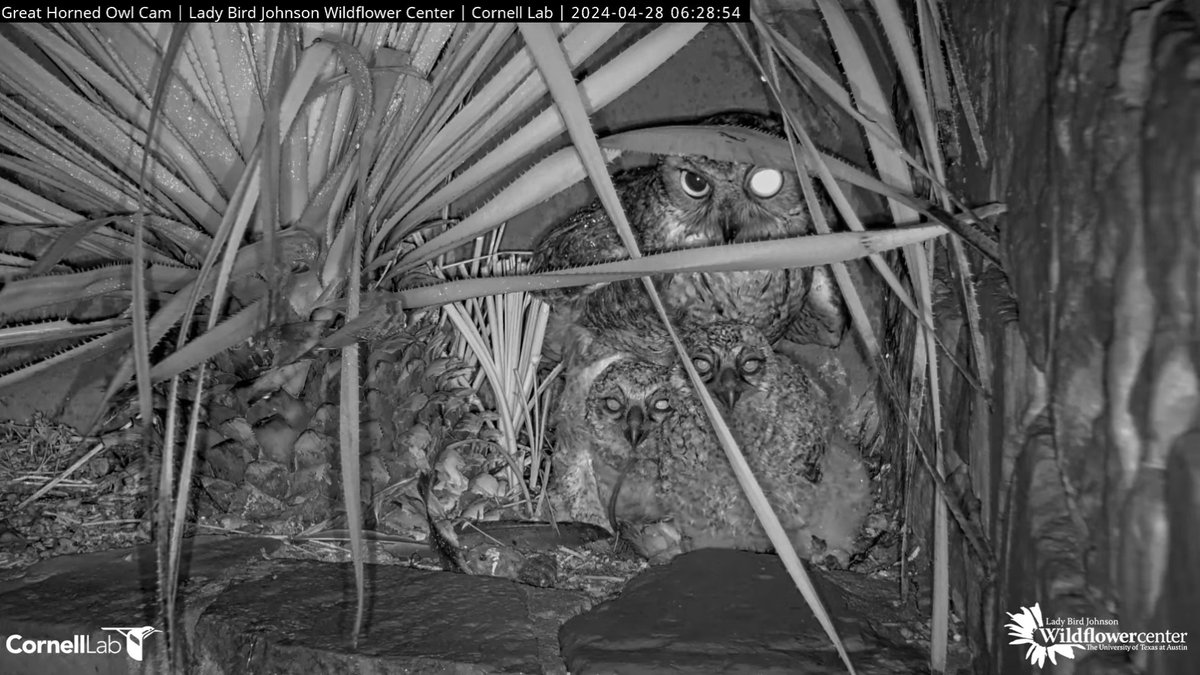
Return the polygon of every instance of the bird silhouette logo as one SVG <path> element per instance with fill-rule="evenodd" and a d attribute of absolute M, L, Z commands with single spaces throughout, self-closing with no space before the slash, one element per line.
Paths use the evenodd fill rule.
<path fill-rule="evenodd" d="M 145 638 L 156 632 L 161 632 L 157 629 L 150 626 L 142 626 L 138 627 L 102 627 L 101 630 L 116 631 L 125 637 L 126 652 L 129 657 L 140 662 L 143 660 L 143 642 Z"/>
<path fill-rule="evenodd" d="M 1074 659 L 1074 649 L 1085 649 L 1081 643 L 1058 643 L 1055 638 L 1059 636 L 1057 629 L 1046 629 L 1038 602 L 1031 607 L 1022 607 L 1020 613 L 1006 613 L 1014 621 L 1004 627 L 1009 629 L 1009 636 L 1015 639 L 1009 645 L 1029 645 L 1025 657 L 1035 666 L 1042 667 L 1048 656 L 1052 665 L 1056 665 L 1056 657 L 1060 655 Z"/>

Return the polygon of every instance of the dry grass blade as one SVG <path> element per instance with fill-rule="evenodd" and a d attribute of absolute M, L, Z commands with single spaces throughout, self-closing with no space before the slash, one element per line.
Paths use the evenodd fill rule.
<path fill-rule="evenodd" d="M 151 457 L 150 446 L 154 416 L 150 358 L 150 343 L 144 270 L 145 266 L 144 238 L 146 205 L 146 183 L 163 101 L 174 71 L 173 64 L 178 57 L 187 31 L 187 26 L 177 26 L 172 29 L 170 42 L 163 56 L 150 113 L 138 182 L 139 187 L 137 212 L 134 221 L 134 243 L 132 263 L 132 324 L 138 403 L 143 428 L 142 441 L 146 456 Z M 175 512 L 185 511 L 190 492 L 185 483 L 175 495 L 173 476 L 175 469 L 173 432 L 178 401 L 178 384 L 176 380 L 169 391 L 167 419 L 168 428 L 160 461 L 160 477 L 156 502 L 157 517 L 155 530 L 158 598 L 166 623 L 166 647 L 165 662 L 172 671 L 182 667 L 182 642 L 177 622 L 176 595 L 180 560 L 177 547 L 169 546 L 172 539 L 169 505 L 175 504 Z M 174 525 L 182 533 L 182 519 Z"/>
<path fill-rule="evenodd" d="M 769 87 L 779 103 L 785 110 L 789 143 L 792 150 L 793 170 L 803 177 L 802 183 L 817 233 L 826 234 L 830 231 L 821 209 L 815 208 L 809 180 L 802 169 L 805 165 L 798 156 L 792 134 L 796 134 L 806 150 L 806 156 L 815 158 L 807 164 L 808 169 L 820 177 L 852 231 L 865 231 L 833 177 L 845 178 L 845 169 L 838 171 L 840 160 L 818 152 L 813 141 L 799 121 L 799 117 L 784 106 L 778 76 L 772 59 L 770 73 L 765 75 Z M 879 252 L 869 252 L 868 258 L 901 304 L 919 324 L 923 326 L 943 350 L 943 354 L 977 391 L 987 397 L 977 377 L 961 365 L 950 350 L 946 349 L 936 331 L 914 304 L 905 287 Z M 839 261 L 831 264 L 836 281 L 851 314 L 853 324 L 864 342 L 870 359 L 877 364 L 881 363 L 878 342 L 848 271 Z M 892 188 L 881 181 L 855 177 L 850 183 L 864 188 L 926 214 L 929 206 L 916 201 L 911 196 Z M 748 42 L 738 29 L 734 33 L 760 69 L 764 69 L 750 50 Z M 968 296 L 968 316 L 973 306 L 973 292 Z M 957 251 L 962 248 L 958 239 L 951 239 Z M 938 222 L 946 222 L 944 218 L 938 218 Z M 994 206 L 984 207 L 990 211 Z"/>
<path fill-rule="evenodd" d="M 825 157 L 817 153 L 815 144 L 796 116 L 784 106 L 775 58 L 771 58 L 769 71 L 756 58 L 741 30 L 734 30 L 735 34 L 748 54 L 763 73 L 773 94 L 784 109 L 787 123 L 785 129 L 793 159 L 793 168 L 799 176 L 806 205 L 813 217 L 816 230 L 823 235 L 829 234 L 831 230 L 815 194 L 809 172 L 815 170 L 834 200 L 837 207 L 852 230 L 864 231 L 862 224 L 839 187 L 835 182 Z M 846 266 L 839 261 L 831 265 L 835 280 L 851 317 L 852 324 L 860 337 L 872 363 L 883 364 L 879 342 L 865 306 Z M 870 253 L 869 258 L 904 303 L 908 300 L 902 286 L 888 265 L 878 253 Z M 793 134 L 797 136 L 813 160 L 806 167 L 800 162 Z"/>
<path fill-rule="evenodd" d="M 912 107 L 923 149 L 928 162 L 926 166 L 930 167 L 940 182 L 944 182 L 944 177 L 941 173 L 942 161 L 940 145 L 938 141 L 936 121 L 931 104 L 934 98 L 930 90 L 926 88 L 920 61 L 914 49 L 910 31 L 895 0 L 872 0 L 872 5 L 879 18 L 879 22 L 883 29 L 896 62 L 901 79 L 909 96 L 909 102 Z M 890 113 L 884 112 L 894 131 L 895 125 Z M 940 46 L 937 51 L 940 55 Z"/>
<path fill-rule="evenodd" d="M 807 157 L 813 157 L 820 161 L 808 162 L 807 169 L 819 177 L 841 215 L 850 229 L 858 233 L 866 230 L 835 178 L 842 178 L 841 172 L 836 173 L 840 162 L 818 151 L 814 142 L 795 116 L 784 108 L 790 128 L 800 141 Z M 903 305 L 915 316 L 919 314 L 906 289 L 884 259 L 875 252 L 871 252 L 869 260 Z M 919 210 L 919 206 L 910 195 L 876 179 L 860 178 L 849 182 L 877 193 L 897 203 L 904 204 L 915 211 Z M 734 32 L 746 52 L 766 78 L 774 96 L 779 102 L 783 99 L 776 74 L 769 70 L 758 60 L 742 32 L 735 28 Z M 793 55 L 803 54 L 793 46 L 776 42 L 773 47 L 780 49 L 786 46 Z M 793 166 L 800 164 L 797 158 L 793 157 Z M 886 134 L 879 142 L 887 143 Z M 859 115 L 862 121 L 867 119 Z M 818 231 L 826 232 L 827 228 Z"/>
<path fill-rule="evenodd" d="M 950 578 L 949 565 L 948 520 L 946 502 L 948 496 L 943 493 L 935 497 L 934 508 L 932 610 L 931 635 L 931 668 L 936 674 L 945 672 L 948 647 Z M 916 348 L 924 347 L 930 396 L 929 401 L 933 419 L 934 463 L 930 470 L 944 481 L 944 451 L 941 441 L 942 436 L 941 393 L 937 355 L 931 332 L 923 328 L 917 333 L 924 338 Z M 926 320 L 931 324 L 933 320 L 932 301 L 932 270 L 933 247 L 927 247 L 928 258 L 919 254 L 913 256 L 917 273 L 914 277 Z M 914 359 L 914 369 L 918 360 Z"/>
<path fill-rule="evenodd" d="M 825 172 L 839 181 L 862 188 L 900 202 L 938 222 L 949 222 L 958 227 L 960 218 L 952 218 L 932 205 L 900 190 L 837 157 L 821 151 L 814 146 L 811 152 L 806 146 L 799 160 L 795 157 L 793 148 L 781 148 L 775 143 L 760 145 L 748 144 L 747 139 L 765 139 L 770 137 L 755 131 L 724 127 L 708 127 L 700 125 L 676 126 L 668 125 L 624 132 L 600 139 L 601 147 L 661 154 L 699 154 L 728 161 L 740 161 L 792 171 L 798 166 L 807 167 L 810 172 Z M 749 44 L 737 26 L 730 28 L 749 53 Z M 751 58 L 762 69 L 756 57 L 751 54 Z M 852 229 L 861 230 L 861 225 Z"/>
<path fill-rule="evenodd" d="M 584 170 L 574 149 L 569 147 L 560 150 L 539 162 L 472 214 L 402 258 L 390 276 L 403 273 L 478 237 L 516 215 L 546 200 L 584 178 Z M 611 160 L 620 154 L 616 151 L 609 151 L 608 156 Z M 387 258 L 375 262 L 374 267 L 385 262 Z"/>
<path fill-rule="evenodd" d="M 961 218 L 953 218 L 941 208 L 935 218 L 949 227 L 992 261 L 999 263 L 998 245 L 989 235 L 970 225 L 980 222 L 980 216 L 976 214 L 944 186 L 943 182 L 931 174 L 922 163 L 907 152 L 898 137 L 888 107 L 872 107 L 862 110 L 856 108 L 849 92 L 839 85 L 812 60 L 756 15 L 751 15 L 755 28 L 764 39 L 768 41 L 784 60 L 785 65 L 797 80 L 802 75 L 813 82 L 853 119 L 861 125 L 872 145 L 883 144 L 914 171 L 931 182 L 944 198 L 966 214 Z M 849 181 L 923 213 L 929 207 L 914 200 L 907 189 L 899 190 L 895 187 L 882 188 L 861 182 Z M 852 30 L 844 16 L 838 23 L 839 31 Z M 859 87 L 855 87 L 855 101 L 862 92 Z M 827 159 L 825 163 L 836 168 L 838 164 Z M 740 36 L 740 31 L 734 26 L 734 32 Z M 862 56 L 861 45 L 858 50 Z"/>
<path fill-rule="evenodd" d="M 7 180 L 0 179 L 0 214 L 7 222 L 71 222 L 77 218 L 76 214 L 67 209 Z"/>
<path fill-rule="evenodd" d="M 355 571 L 356 609 L 351 641 L 356 646 L 362 630 L 365 604 L 365 578 L 361 499 L 359 475 L 359 431 L 361 427 L 359 416 L 359 347 L 356 342 L 342 349 L 339 394 L 339 452 L 342 475 L 343 497 L 347 520 L 351 534 L 351 553 Z M 346 315 L 349 320 L 358 315 L 357 296 L 353 293 L 350 307 Z"/>
<path fill-rule="evenodd" d="M 543 446 L 545 419 L 538 415 L 540 391 L 535 389 L 549 309 L 545 304 L 525 293 L 507 293 L 479 298 L 445 307 L 452 320 L 457 309 L 464 318 L 471 317 L 470 330 L 460 331 L 459 336 L 465 343 L 454 350 L 455 354 L 466 355 L 468 364 L 481 366 L 472 383 L 476 389 L 486 380 L 492 388 L 499 410 L 502 425 L 510 431 L 503 439 L 507 453 L 506 459 L 512 472 L 510 483 L 518 483 L 526 500 L 530 517 L 538 512 L 529 491 L 537 486 Z M 474 255 L 471 260 L 448 267 L 443 263 L 441 270 L 443 274 L 454 272 L 457 277 L 501 279 L 528 266 L 520 254 L 499 252 L 505 229 L 501 227 L 475 241 Z M 528 446 L 523 452 L 518 442 L 523 430 Z M 524 465 L 529 467 L 529 481 L 524 480 Z"/>
<path fill-rule="evenodd" d="M 935 453 L 933 470 L 942 478 L 941 417 L 936 345 L 933 336 L 932 286 L 932 246 L 924 249 L 915 246 L 905 249 L 905 257 L 915 288 L 923 320 L 919 326 L 912 367 L 914 388 L 910 398 L 910 425 L 920 419 L 919 411 L 928 390 L 933 422 Z M 891 0 L 875 0 L 873 4 L 890 46 L 913 108 L 925 155 L 939 183 L 945 183 L 936 126 L 910 35 L 897 4 Z M 817 0 L 849 80 L 855 85 L 859 105 L 868 107 L 889 135 L 898 138 L 897 127 L 891 115 L 888 100 L 857 35 L 841 7 L 828 0 Z M 931 669 L 938 674 L 946 668 L 949 611 L 948 528 L 945 499 L 936 497 L 934 509 L 931 651 Z M 904 157 L 868 136 L 868 141 L 875 163 L 884 179 L 912 191 Z M 904 222 L 915 215 L 904 205 L 888 201 L 895 222 Z"/>
<path fill-rule="evenodd" d="M 990 358 L 985 348 L 977 296 L 975 291 L 974 274 L 961 241 L 952 238 L 950 244 L 957 271 L 961 304 L 966 320 L 973 358 L 979 375 L 963 372 L 973 383 L 982 380 L 990 375 Z M 936 0 L 918 3 L 923 50 L 926 71 L 938 75 L 938 79 L 945 80 L 944 65 L 941 48 L 944 44 L 952 61 L 956 57 L 952 43 L 948 40 L 949 32 L 941 18 Z M 986 151 L 978 134 L 977 123 L 964 85 L 959 81 L 959 93 L 966 119 L 974 137 L 982 162 L 986 165 Z M 928 155 L 935 175 L 942 206 L 948 206 L 951 201 L 948 191 L 942 187 L 945 183 L 945 170 L 938 147 Z M 934 91 L 939 101 L 939 110 L 949 119 L 952 114 L 949 91 Z M 935 130 L 954 126 L 948 123 L 935 126 Z M 945 81 L 940 86 L 950 86 Z M 961 79 L 961 73 L 955 77 Z"/>
<path fill-rule="evenodd" d="M 513 472 L 522 491 L 529 516 L 533 517 L 535 512 L 532 498 L 526 483 L 519 479 L 523 474 L 518 458 L 520 453 L 517 443 L 517 429 L 515 418 L 520 415 L 521 407 L 528 404 L 523 400 L 516 400 L 507 384 L 514 370 L 504 367 L 497 361 L 505 348 L 514 348 L 508 345 L 497 350 L 489 349 L 488 343 L 474 324 L 462 306 L 451 304 L 444 307 L 446 314 L 475 356 L 494 392 L 504 445 L 504 458 Z"/>
<path fill-rule="evenodd" d="M 117 158 L 140 157 L 146 140 L 144 132 L 151 117 L 148 107 L 139 101 L 129 113 L 138 123 L 134 123 L 116 116 L 103 107 L 77 93 L 68 83 L 5 38 L 0 37 L 0 53 L 7 64 L 0 76 L 15 91 L 44 106 L 47 113 L 66 126 L 86 145 L 101 150 L 103 156 Z M 177 205 L 191 213 L 213 214 L 214 210 L 183 182 L 169 179 L 170 169 L 151 156 L 147 169 L 150 180 L 143 185 L 156 202 Z M 55 35 L 38 31 L 44 27 L 29 25 L 43 49 L 61 58 L 69 53 L 72 57 L 71 62 L 60 62 L 61 68 L 74 69 L 73 63 L 87 64 L 87 59 L 64 45 Z M 131 162 L 117 164 L 125 179 L 131 181 L 127 194 L 126 209 L 132 207 L 136 200 L 137 166 Z M 113 93 L 127 100 L 137 100 L 129 92 L 113 89 Z"/>
<path fill-rule="evenodd" d="M 394 295 L 405 307 L 414 308 L 437 305 L 483 295 L 603 283 L 662 273 L 727 271 L 791 268 L 826 264 L 859 258 L 942 236 L 947 231 L 940 225 L 921 225 L 860 233 L 844 232 L 676 251 L 546 273 L 483 279 L 467 279 L 405 289 Z"/>
<path fill-rule="evenodd" d="M 61 352 L 0 376 L 0 388 L 4 388 L 21 382 L 48 371 L 58 366 L 102 354 L 111 350 L 126 349 L 131 336 L 132 328 L 126 325 L 113 332 L 93 339 L 64 352 Z M 96 414 L 97 421 L 104 411 L 102 410 Z"/>
<path fill-rule="evenodd" d="M 269 314 L 269 307 L 265 297 L 255 301 L 231 317 L 207 329 L 204 334 L 178 348 L 153 366 L 150 373 L 152 380 L 159 381 L 176 376 L 205 362 L 215 354 L 222 352 L 244 342 L 248 336 L 253 335 L 266 325 Z M 219 317 L 223 314 L 215 313 Z"/>
<path fill-rule="evenodd" d="M 109 265 L 78 272 L 64 272 L 40 275 L 29 275 L 8 282 L 0 291 L 0 304 L 10 318 L 26 314 L 37 316 L 36 312 L 29 312 L 47 306 L 47 298 L 60 298 L 71 297 L 82 300 L 131 289 L 135 281 L 132 274 L 134 266 L 130 263 Z M 143 264 L 141 277 L 143 286 L 148 280 L 156 290 L 173 290 L 185 285 L 193 275 L 193 270 L 174 266 Z"/>
<path fill-rule="evenodd" d="M 928 5 L 934 24 L 938 29 L 944 43 L 952 77 L 952 81 L 981 164 L 986 166 L 989 162 L 987 149 L 980 128 L 978 116 L 963 71 L 961 58 L 954 32 L 949 24 L 943 20 L 941 4 L 938 0 L 930 0 Z"/>
<path fill-rule="evenodd" d="M 405 234 L 421 222 L 433 216 L 439 209 L 502 170 L 523 158 L 563 130 L 561 118 L 554 108 L 548 108 L 467 169 L 458 175 L 405 216 L 397 225 L 400 235 Z M 703 24 L 668 24 L 660 27 L 619 54 L 580 83 L 590 110 L 598 110 L 634 85 L 681 48 L 703 28 Z M 373 257 L 381 243 L 385 230 L 375 237 L 368 252 Z"/>
<path fill-rule="evenodd" d="M 360 405 L 361 383 L 359 345 L 355 343 L 342 349 L 339 396 L 339 452 L 342 475 L 343 504 L 350 533 L 352 562 L 355 574 L 356 608 L 350 644 L 356 648 L 363 629 L 366 604 L 365 579 L 365 556 L 361 486 L 359 475 L 361 424 Z M 343 231 L 349 244 L 346 253 L 346 267 L 349 273 L 346 282 L 346 322 L 352 322 L 360 313 L 363 270 L 363 244 L 368 228 L 367 185 L 370 152 L 358 152 L 356 199 Z M 339 52 L 354 77 L 359 114 L 355 137 L 368 126 L 374 91 L 363 57 L 352 47 L 342 44 Z M 369 133 L 362 146 L 374 149 L 375 134 Z"/>
<path fill-rule="evenodd" d="M 406 161 L 395 182 L 380 200 L 385 204 L 395 196 L 403 195 L 404 201 L 400 203 L 393 216 L 384 222 L 368 249 L 368 259 L 373 260 L 384 240 L 396 224 L 447 175 L 494 139 L 498 133 L 543 96 L 546 90 L 542 79 L 534 74 L 529 56 L 524 50 L 517 52 L 494 77 L 475 94 L 423 145 L 418 144 L 419 152 Z M 592 54 L 615 34 L 622 24 L 578 24 L 564 37 L 563 44 L 573 64 L 577 64 Z M 463 183 L 463 193 L 443 190 L 426 201 L 423 213 L 431 214 L 437 211 L 439 204 L 446 203 L 462 195 L 469 186 Z M 413 214 L 409 222 L 422 219 Z M 420 176 L 423 180 L 415 182 L 412 176 Z"/>
<path fill-rule="evenodd" d="M 17 504 L 14 510 L 19 512 L 65 481 L 79 469 L 85 465 L 103 450 L 109 447 L 101 441 L 95 445 L 87 452 L 52 479 L 48 481 L 32 494 Z"/>
<path fill-rule="evenodd" d="M 181 326 L 190 327 L 193 314 L 201 298 L 214 290 L 210 286 L 214 284 L 221 289 L 226 288 L 230 278 L 235 256 L 228 254 L 233 247 L 231 234 L 243 234 L 253 208 L 252 198 L 246 198 L 246 192 L 257 192 L 257 171 L 248 171 L 234 198 L 210 247 L 205 261 L 193 282 L 181 290 L 150 319 L 148 326 L 149 341 L 156 344 L 182 316 Z M 88 428 L 94 430 L 108 402 L 126 384 L 133 373 L 134 365 L 131 357 L 126 357 L 110 382 Z M 213 280 L 211 273 L 216 260 L 224 246 L 227 252 L 221 275 Z M 186 342 L 188 333 L 186 329 L 180 331 L 179 344 Z M 214 307 L 220 307 L 220 303 L 214 301 Z M 213 311 L 213 317 L 219 316 L 219 312 Z"/>
<path fill-rule="evenodd" d="M 659 296 L 648 277 L 643 277 L 644 285 L 679 354 L 695 390 L 703 404 L 738 479 L 768 536 L 804 598 L 829 636 L 849 672 L 855 672 L 844 645 L 790 541 L 699 375 L 691 364 L 691 359 L 677 336 Z M 602 159 L 602 153 L 588 120 L 585 108 L 557 42 L 548 27 L 524 23 L 520 29 L 562 115 L 573 142 L 578 150 L 603 205 L 631 256 L 637 259 L 641 254 Z"/>
<path fill-rule="evenodd" d="M 832 267 L 836 282 L 851 315 L 853 325 L 863 341 L 870 359 L 879 371 L 886 367 L 875 333 L 858 291 L 844 265 L 834 263 Z M 808 168 L 818 174 L 843 217 L 852 230 L 861 231 L 863 227 L 827 166 L 828 161 L 818 153 L 812 140 L 795 115 L 784 108 L 788 122 L 789 142 L 792 146 L 791 133 L 796 133 L 810 156 L 817 158 Z M 925 326 L 923 315 L 915 308 L 906 290 L 889 266 L 877 253 L 871 253 L 870 260 L 905 308 Z M 815 200 L 810 183 L 802 170 L 797 156 L 795 162 L 797 172 L 804 177 L 802 187 L 818 231 L 824 233 L 830 230 L 820 209 L 815 207 Z M 734 30 L 747 53 L 763 72 L 774 95 L 781 105 L 783 100 L 780 90 L 777 73 L 773 67 L 768 73 L 758 61 L 741 31 Z M 890 190 L 877 192 L 888 197 L 891 203 L 910 204 L 904 200 L 894 198 Z M 793 54 L 803 54 L 790 45 Z"/>
<path fill-rule="evenodd" d="M 174 520 L 176 514 L 186 513 L 190 491 L 182 481 L 174 482 L 176 439 L 178 419 L 180 381 L 178 377 L 172 379 L 168 392 L 168 405 L 164 420 L 163 448 L 161 458 L 159 491 L 156 502 L 157 513 L 155 538 L 158 568 L 158 586 L 160 609 L 165 615 L 166 629 L 166 650 L 165 655 L 170 673 L 179 670 L 182 654 L 182 641 L 178 632 L 177 597 L 182 533 L 185 522 L 184 517 Z M 142 434 L 143 440 L 151 435 L 146 430 Z M 174 485 L 179 485 L 178 494 L 173 493 Z"/>
<path fill-rule="evenodd" d="M 57 320 L 0 328 L 0 349 L 6 349 L 14 346 L 67 338 L 83 337 L 110 332 L 117 328 L 128 326 L 128 321 L 121 319 L 113 319 L 78 324 L 68 320 Z"/>

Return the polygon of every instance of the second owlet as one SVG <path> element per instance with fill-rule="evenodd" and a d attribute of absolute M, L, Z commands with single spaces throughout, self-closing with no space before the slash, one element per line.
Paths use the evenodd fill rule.
<path fill-rule="evenodd" d="M 660 519 L 663 515 L 656 496 L 657 464 L 646 459 L 647 439 L 654 438 L 663 422 L 672 415 L 679 396 L 672 382 L 669 368 L 643 361 L 613 356 L 601 360 L 598 371 L 583 399 L 582 409 L 569 405 L 562 408 L 557 416 L 556 431 L 558 442 L 553 461 L 552 495 L 557 508 L 572 519 L 607 526 L 618 532 L 617 516 L 641 522 Z"/>
<path fill-rule="evenodd" d="M 857 535 L 872 506 L 871 486 L 859 453 L 836 432 L 826 398 L 787 358 L 778 356 L 754 326 L 723 323 L 689 331 L 686 337 L 695 367 L 710 374 L 708 386 L 716 399 L 726 401 L 723 413 L 753 472 L 801 556 L 822 559 L 832 555 L 844 567 L 855 549 Z M 768 550 L 771 546 L 742 490 L 698 400 L 683 396 L 659 429 L 653 445 L 661 476 L 659 502 L 683 539 L 682 550 L 710 547 Z M 673 373 L 679 387 L 686 376 L 678 366 Z"/>
<path fill-rule="evenodd" d="M 640 250 L 645 254 L 729 243 L 738 243 L 784 238 L 810 233 L 813 227 L 796 174 L 770 168 L 693 156 L 664 156 L 653 166 L 629 169 L 614 176 L 614 182 Z M 812 270 L 798 269 L 665 275 L 654 280 L 668 310 L 693 321 L 737 320 L 755 325 L 772 343 L 785 335 L 793 320 L 803 312 L 813 317 L 806 324 L 835 324 L 839 341 L 841 317 L 836 297 L 806 298 L 812 283 Z M 658 317 L 640 281 L 633 280 L 585 289 L 567 289 L 544 296 L 555 307 L 556 319 L 574 327 L 570 337 L 592 358 L 618 350 L 667 365 L 673 357 Z M 531 271 L 538 272 L 626 259 L 629 255 L 598 200 L 547 231 L 535 245 Z M 770 117 L 750 113 L 728 113 L 704 120 L 703 124 L 740 126 L 782 137 L 781 125 Z M 823 294 L 834 293 L 829 283 L 816 284 Z M 805 332 L 822 333 L 835 331 L 809 328 Z"/>
<path fill-rule="evenodd" d="M 740 445 L 753 445 L 760 454 L 782 452 L 790 466 L 802 468 L 804 477 L 811 482 L 820 482 L 821 462 L 834 421 L 827 396 L 790 358 L 777 355 L 761 332 L 752 325 L 729 321 L 685 328 L 682 339 L 694 366 L 715 400 L 724 406 L 723 412 Z"/>

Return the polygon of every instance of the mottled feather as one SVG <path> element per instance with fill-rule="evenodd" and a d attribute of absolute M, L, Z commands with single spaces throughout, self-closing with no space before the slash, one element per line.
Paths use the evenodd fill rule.
<path fill-rule="evenodd" d="M 664 156 L 653 166 L 630 169 L 614 175 L 614 183 L 639 248 L 645 254 L 732 243 L 767 240 L 809 234 L 813 229 L 796 174 L 698 156 Z M 754 324 L 773 342 L 784 336 L 794 318 L 804 312 L 812 271 L 805 269 L 665 275 L 653 279 L 670 312 L 695 321 L 737 320 Z M 600 355 L 616 350 L 661 363 L 670 362 L 670 352 L 659 320 L 640 281 L 635 280 L 548 292 L 543 296 L 555 309 L 554 321 L 574 328 L 560 331 Z M 535 246 L 531 269 L 535 272 L 621 260 L 629 256 L 601 204 L 596 201 L 545 232 Z M 779 122 L 762 115 L 738 113 L 717 116 L 704 121 L 708 125 L 734 124 L 779 135 Z M 836 296 L 813 305 L 824 312 L 837 305 Z M 829 332 L 823 328 L 809 333 L 819 336 Z"/>
<path fill-rule="evenodd" d="M 872 504 L 870 482 L 858 452 L 836 432 L 833 413 L 823 392 L 787 359 L 776 354 L 759 331 L 752 326 L 725 322 L 687 332 L 686 339 L 696 359 L 706 359 L 720 368 L 760 360 L 762 364 L 736 382 L 712 380 L 709 386 L 716 398 L 727 401 L 724 414 L 749 463 L 800 555 L 807 557 L 831 555 L 844 566 L 855 549 L 855 540 Z M 663 423 L 650 451 L 657 453 L 661 474 L 660 503 L 683 537 L 682 550 L 710 547 L 768 550 L 770 546 L 697 399 L 682 396 L 672 416 Z M 677 367 L 672 377 L 680 387 L 686 375 Z"/>
<path fill-rule="evenodd" d="M 564 407 L 558 416 L 556 425 L 558 442 L 554 458 L 555 479 L 552 486 L 553 497 L 569 517 L 609 527 L 608 507 L 616 486 L 624 478 L 615 506 L 617 513 L 640 520 L 653 520 L 663 516 L 655 494 L 657 465 L 643 454 L 644 442 L 655 435 L 659 426 L 672 413 L 678 395 L 673 386 L 668 367 L 613 355 L 603 360 L 598 373 L 591 381 L 584 396 L 573 396 L 572 400 L 582 401 L 582 405 Z"/>

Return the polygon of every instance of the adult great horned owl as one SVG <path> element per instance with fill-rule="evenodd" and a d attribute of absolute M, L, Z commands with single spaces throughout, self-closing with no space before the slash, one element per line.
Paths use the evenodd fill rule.
<path fill-rule="evenodd" d="M 696 365 L 717 375 L 708 381 L 717 398 L 727 400 L 725 417 L 749 464 L 799 553 L 806 558 L 832 556 L 844 566 L 854 550 L 856 536 L 872 505 L 871 485 L 858 452 L 836 432 L 826 398 L 788 359 L 777 356 L 754 326 L 724 322 L 687 332 L 686 337 Z M 661 425 L 653 445 L 660 469 L 659 503 L 683 537 L 683 550 L 708 547 L 766 550 L 771 547 L 697 399 L 680 396 L 673 412 Z M 686 377 L 678 366 L 672 376 L 678 382 Z M 703 368 L 704 360 L 714 367 Z"/>
<path fill-rule="evenodd" d="M 791 237 L 808 233 L 813 229 L 796 174 L 790 172 L 696 156 L 663 156 L 655 165 L 626 170 L 614 176 L 614 184 L 641 252 L 646 253 Z M 794 318 L 802 312 L 813 274 L 808 268 L 668 275 L 654 279 L 668 310 L 699 322 L 729 319 L 754 324 L 773 342 L 783 336 Z M 662 363 L 670 363 L 670 350 L 658 318 L 639 280 L 630 280 L 587 289 L 565 289 L 544 296 L 555 307 L 558 320 L 572 324 L 585 347 L 597 344 L 596 355 L 618 350 Z M 535 246 L 531 270 L 537 272 L 625 259 L 629 255 L 598 200 L 547 231 Z M 780 122 L 759 114 L 729 113 L 703 120 L 704 125 L 742 126 L 781 137 Z M 809 301 L 810 314 L 838 312 L 836 298 Z M 818 285 L 828 294 L 834 291 L 828 283 Z"/>
<path fill-rule="evenodd" d="M 604 360 L 583 399 L 582 408 L 568 407 L 560 411 L 556 427 L 558 442 L 553 464 L 555 501 L 574 519 L 609 526 L 617 532 L 616 513 L 639 520 L 653 520 L 663 517 L 655 494 L 656 466 L 647 460 L 644 449 L 647 439 L 656 436 L 658 428 L 673 412 L 679 393 L 667 367 L 635 359 L 614 356 Z"/>

